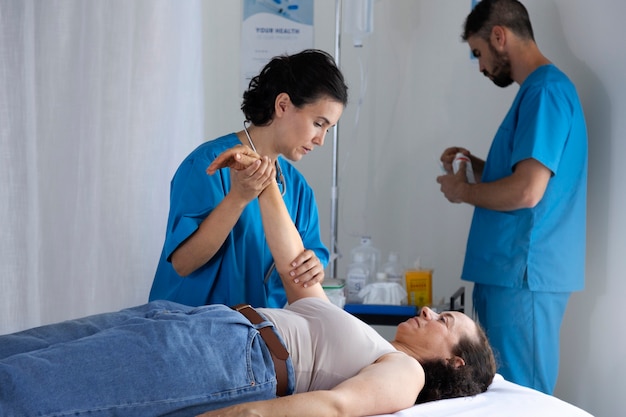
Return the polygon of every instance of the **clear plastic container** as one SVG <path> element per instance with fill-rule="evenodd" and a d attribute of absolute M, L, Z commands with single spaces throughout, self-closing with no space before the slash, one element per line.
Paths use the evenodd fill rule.
<path fill-rule="evenodd" d="M 385 273 L 387 278 L 386 278 L 388 282 L 392 282 L 400 284 L 404 289 L 405 285 L 405 281 L 404 276 L 406 268 L 399 262 L 397 252 L 390 252 L 388 256 L 387 262 L 383 264 L 380 271 Z"/>
<path fill-rule="evenodd" d="M 353 262 L 348 267 L 346 277 L 346 293 L 347 303 L 355 304 L 362 303 L 362 299 L 359 295 L 360 291 L 368 284 L 370 275 L 369 264 L 365 262 L 364 253 L 356 252 L 353 256 Z"/>
<path fill-rule="evenodd" d="M 360 241 L 360 245 L 352 249 L 351 256 L 354 262 L 356 254 L 361 254 L 363 260 L 368 266 L 368 271 L 367 283 L 375 282 L 376 277 L 375 275 L 379 269 L 380 251 L 372 245 L 371 238 L 368 236 L 363 236 Z"/>
<path fill-rule="evenodd" d="M 327 296 L 332 303 L 341 308 L 343 308 L 345 304 L 346 300 L 345 293 L 345 279 L 324 279 L 322 286 Z"/>

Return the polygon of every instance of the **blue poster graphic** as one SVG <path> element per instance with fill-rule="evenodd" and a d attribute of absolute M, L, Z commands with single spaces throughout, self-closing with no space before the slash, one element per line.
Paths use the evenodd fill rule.
<path fill-rule="evenodd" d="M 470 11 L 471 11 L 480 0 L 471 0 L 471 7 Z M 477 59 L 473 54 L 471 50 L 470 51 L 470 60 L 473 61 L 477 61 Z"/>
<path fill-rule="evenodd" d="M 251 77 L 257 75 L 264 65 L 272 58 L 279 55 L 296 53 L 302 50 L 312 48 L 314 43 L 313 20 L 313 0 L 243 0 L 242 32 L 241 43 L 241 88 L 243 92 L 247 88 Z"/>

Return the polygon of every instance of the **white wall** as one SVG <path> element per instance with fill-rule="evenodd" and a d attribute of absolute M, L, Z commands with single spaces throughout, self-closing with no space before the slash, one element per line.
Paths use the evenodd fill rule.
<path fill-rule="evenodd" d="M 395 249 L 407 265 L 418 256 L 434 269 L 434 298 L 450 295 L 459 285 L 466 285 L 469 296 L 472 287 L 459 278 L 472 207 L 447 203 L 434 180 L 439 171 L 436 160 L 445 146 L 461 144 L 480 156 L 485 154 L 495 131 L 518 88 L 498 89 L 481 75 L 469 58 L 468 46 L 460 41 L 461 26 L 470 8 L 471 0 L 375 0 L 374 32 L 358 50 L 343 36 L 340 61 L 350 87 L 351 99 L 339 126 L 340 181 L 339 250 L 345 256 L 338 263 L 339 276 L 345 271 L 346 256 L 362 234 L 369 234 L 384 254 Z M 626 343 L 621 324 L 620 295 L 626 292 L 624 279 L 626 238 L 624 218 L 620 215 L 626 202 L 621 179 L 626 131 L 626 83 L 622 82 L 626 69 L 624 49 L 626 5 L 618 0 L 526 0 L 539 46 L 548 57 L 569 74 L 578 87 L 586 114 L 589 130 L 590 152 L 588 220 L 587 290 L 572 297 L 562 330 L 562 362 L 556 395 L 599 416 L 619 416 L 621 398 L 616 395 L 626 368 L 620 354 L 626 351 Z M 207 0 L 205 14 L 207 81 L 207 138 L 240 129 L 238 63 L 240 2 L 220 2 L 219 11 Z M 326 145 L 297 164 L 317 191 L 324 237 L 330 242 L 331 135 Z M 317 0 L 315 10 L 315 46 L 333 53 L 335 4 L 334 0 Z"/>

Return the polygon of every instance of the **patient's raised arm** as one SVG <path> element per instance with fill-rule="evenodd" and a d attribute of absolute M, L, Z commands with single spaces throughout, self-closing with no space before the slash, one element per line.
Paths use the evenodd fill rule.
<path fill-rule="evenodd" d="M 275 265 L 285 289 L 288 302 L 292 303 L 298 299 L 306 297 L 316 297 L 328 299 L 320 283 L 314 283 L 302 285 L 293 281 L 289 274 L 293 267 L 292 263 L 305 249 L 300 235 L 289 214 L 275 179 L 261 192 L 258 197 L 263 225 L 268 245 L 274 259 Z M 259 159 L 264 158 L 248 147 L 243 145 L 238 145 L 223 152 L 207 167 L 207 173 L 211 175 L 221 168 L 227 167 L 237 170 L 243 170 Z"/>
<path fill-rule="evenodd" d="M 289 274 L 293 266 L 291 262 L 305 250 L 301 237 L 292 220 L 285 205 L 276 181 L 272 181 L 258 197 L 264 229 L 269 247 L 274 259 L 276 267 L 286 292 L 288 302 L 292 303 L 298 299 L 308 297 L 319 297 L 327 300 L 327 296 L 319 282 L 304 286 L 294 282 Z"/>

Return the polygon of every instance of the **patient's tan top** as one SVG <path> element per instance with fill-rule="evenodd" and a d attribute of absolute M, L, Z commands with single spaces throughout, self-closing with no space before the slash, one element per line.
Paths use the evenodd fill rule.
<path fill-rule="evenodd" d="M 275 326 L 284 341 L 293 361 L 296 381 L 296 393 L 333 388 L 341 382 L 357 374 L 362 368 L 373 363 L 384 354 L 398 351 L 371 327 L 355 317 L 329 302 L 318 298 L 303 298 L 282 309 L 273 309 L 259 308 L 258 311 L 264 314 Z"/>

